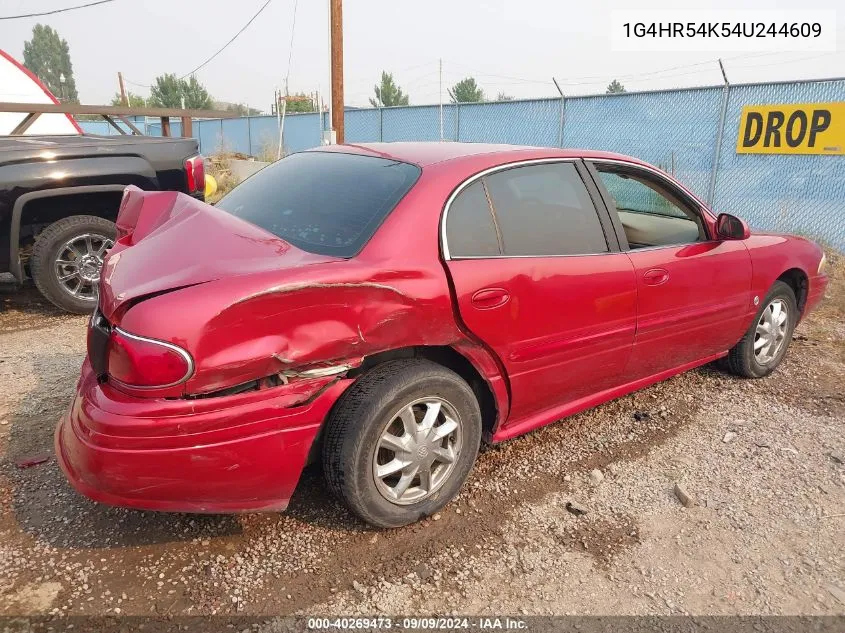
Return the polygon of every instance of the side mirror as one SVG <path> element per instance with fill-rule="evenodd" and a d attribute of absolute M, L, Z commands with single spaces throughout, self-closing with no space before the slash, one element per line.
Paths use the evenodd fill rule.
<path fill-rule="evenodd" d="M 737 217 L 726 213 L 720 213 L 717 219 L 716 226 L 717 235 L 720 239 L 727 240 L 744 240 L 750 237 L 750 231 L 748 226 L 744 221 Z"/>

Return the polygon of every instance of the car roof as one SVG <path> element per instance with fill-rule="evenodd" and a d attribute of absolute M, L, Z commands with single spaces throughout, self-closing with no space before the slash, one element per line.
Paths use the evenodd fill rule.
<path fill-rule="evenodd" d="M 537 158 L 598 158 L 622 160 L 642 164 L 641 160 L 615 153 L 582 149 L 569 149 L 501 144 L 452 142 L 393 142 L 389 143 L 377 142 L 375 143 L 348 144 L 319 147 L 308 151 L 327 151 L 367 155 L 412 163 L 424 167 L 448 161 L 459 161 L 482 155 L 495 154 L 503 161 Z"/>

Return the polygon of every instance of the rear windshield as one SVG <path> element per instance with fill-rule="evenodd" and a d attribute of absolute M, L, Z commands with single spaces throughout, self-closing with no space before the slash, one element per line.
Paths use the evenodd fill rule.
<path fill-rule="evenodd" d="M 415 165 L 381 158 L 332 152 L 306 152 L 292 155 L 260 171 L 236 187 L 214 206 L 265 229 L 304 251 L 340 257 L 351 257 L 358 253 L 384 219 L 417 181 L 421 170 Z"/>

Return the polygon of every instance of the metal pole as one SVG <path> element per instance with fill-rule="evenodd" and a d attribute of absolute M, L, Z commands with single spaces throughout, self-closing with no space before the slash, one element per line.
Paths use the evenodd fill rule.
<path fill-rule="evenodd" d="M 555 78 L 552 76 L 552 80 L 560 95 L 559 114 L 558 147 L 563 147 L 564 111 L 565 113 L 565 99 L 564 94 Z"/>
<path fill-rule="evenodd" d="M 714 203 L 719 160 L 724 133 L 724 127 L 729 99 L 730 86 L 721 59 L 719 59 L 719 64 L 724 80 L 724 82 L 718 127 L 714 147 L 714 153 L 711 167 L 711 171 L 707 195 L 707 201 L 710 206 Z"/>
<path fill-rule="evenodd" d="M 332 110 L 331 125 L 335 132 L 337 143 L 344 143 L 344 94 L 343 61 L 343 37 L 342 14 L 342 0 L 330 0 L 331 58 L 331 76 L 332 88 L 331 92 Z"/>
<path fill-rule="evenodd" d="M 460 102 L 455 102 L 454 107 L 455 107 L 456 129 L 456 135 L 455 140 L 460 143 Z"/>
<path fill-rule="evenodd" d="M 442 86 L 442 57 L 439 61 L 439 114 L 440 136 L 440 141 L 444 141 L 444 132 L 443 109 Z"/>
<path fill-rule="evenodd" d="M 381 106 L 378 108 L 379 114 L 379 141 L 382 142 L 383 140 L 383 109 Z"/>

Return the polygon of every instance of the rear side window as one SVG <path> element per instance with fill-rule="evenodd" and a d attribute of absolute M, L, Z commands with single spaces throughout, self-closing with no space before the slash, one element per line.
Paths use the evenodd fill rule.
<path fill-rule="evenodd" d="M 419 167 L 403 162 L 360 155 L 328 152 L 305 152 L 292 155 L 262 170 L 239 185 L 217 203 L 217 207 L 264 229 L 307 252 L 342 257 L 352 257 L 360 251 L 386 217 L 416 182 L 421 172 Z"/>
<path fill-rule="evenodd" d="M 479 181 L 464 189 L 455 199 L 449 209 L 446 222 L 446 232 L 450 256 L 457 257 L 473 257 L 496 256 L 501 255 L 493 218 L 490 207 L 483 189 L 483 184 Z"/>
<path fill-rule="evenodd" d="M 550 163 L 512 168 L 484 177 L 502 236 L 504 256 L 545 256 L 593 254 L 607 252 L 608 246 L 596 211 L 588 192 L 573 163 Z"/>

